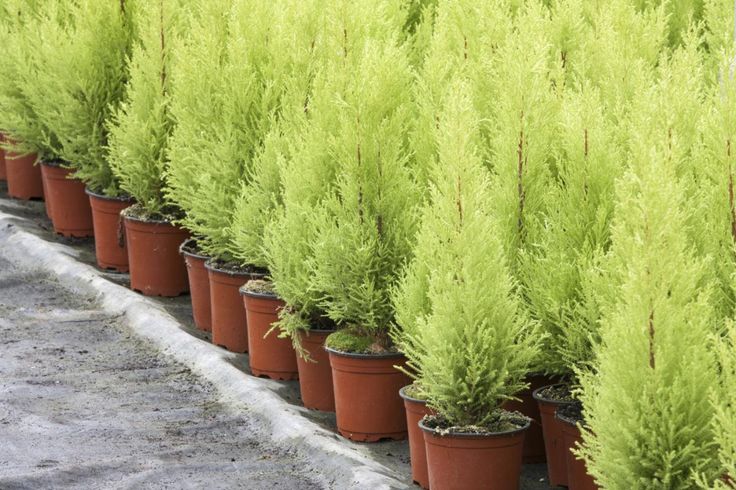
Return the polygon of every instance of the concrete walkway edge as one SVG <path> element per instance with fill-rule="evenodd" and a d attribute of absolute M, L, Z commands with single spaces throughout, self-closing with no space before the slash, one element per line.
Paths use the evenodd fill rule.
<path fill-rule="evenodd" d="M 325 487 L 340 489 L 383 489 L 407 487 L 392 470 L 372 459 L 363 447 L 340 438 L 334 433 L 305 418 L 301 412 L 307 410 L 287 403 L 267 386 L 272 381 L 251 377 L 239 370 L 226 359 L 227 353 L 216 347 L 192 336 L 180 328 L 179 323 L 161 307 L 135 292 L 104 279 L 96 268 L 76 261 L 76 249 L 60 244 L 46 241 L 19 228 L 15 223 L 19 218 L 0 211 L 0 254 L 25 267 L 44 271 L 56 277 L 63 286 L 76 293 L 96 297 L 103 308 L 111 314 L 124 316 L 129 327 L 136 335 L 148 339 L 163 352 L 169 355 L 215 386 L 224 402 L 236 409 L 246 409 L 267 424 L 271 437 L 282 444 L 291 444 L 296 451 L 323 473 Z"/>

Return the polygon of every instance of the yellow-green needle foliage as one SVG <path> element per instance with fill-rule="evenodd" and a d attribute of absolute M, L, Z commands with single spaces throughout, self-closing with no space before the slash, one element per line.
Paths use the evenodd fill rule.
<path fill-rule="evenodd" d="M 582 376 L 582 400 L 588 428 L 584 433 L 584 453 L 589 470 L 603 488 L 642 490 L 693 488 L 696 472 L 712 476 L 718 468 L 714 455 L 713 433 L 711 423 L 714 411 L 708 398 L 717 380 L 716 362 L 709 340 L 714 320 L 703 260 L 695 256 L 687 240 L 686 219 L 689 213 L 671 156 L 655 142 L 650 145 L 639 145 L 633 155 L 632 168 L 621 182 L 612 232 L 613 242 L 609 266 L 614 283 L 620 284 L 610 308 L 605 311 L 601 329 L 602 344 L 599 348 L 594 370 Z"/>
<path fill-rule="evenodd" d="M 106 149 L 108 141 L 106 122 L 123 97 L 127 73 L 127 61 L 134 32 L 133 13 L 137 7 L 136 1 L 93 0 L 63 1 L 59 0 L 54 7 L 66 18 L 62 24 L 55 17 L 60 15 L 51 8 L 47 9 L 37 27 L 38 35 L 28 60 L 29 68 L 23 80 L 25 91 L 37 117 L 59 141 L 59 157 L 75 170 L 75 176 L 85 182 L 91 189 L 109 196 L 118 196 L 121 191 L 107 161 Z"/>
<path fill-rule="evenodd" d="M 489 177 L 480 157 L 478 119 L 468 95 L 468 86 L 459 82 L 451 85 L 439 123 L 438 160 L 431 170 L 430 201 L 421 212 L 421 225 L 414 257 L 395 294 L 397 321 L 404 331 L 398 334 L 398 342 L 410 360 L 410 369 L 416 377 L 423 397 L 451 427 L 491 427 L 498 418 L 501 405 L 525 387 L 524 378 L 537 354 L 536 333 L 525 320 L 508 268 L 502 243 L 490 212 L 493 202 Z"/>
<path fill-rule="evenodd" d="M 388 293 L 399 275 L 401 267 L 411 254 L 416 226 L 416 209 L 421 195 L 419 183 L 415 181 L 407 139 L 413 118 L 411 91 L 412 75 L 404 47 L 397 47 L 391 37 L 367 43 L 360 67 L 353 73 L 345 98 L 336 101 L 335 125 L 327 136 L 331 141 L 330 155 L 336 162 L 335 184 L 316 211 L 315 226 L 319 233 L 314 248 L 315 284 L 325 295 L 321 305 L 331 319 L 338 323 L 352 326 L 355 335 L 380 350 L 389 347 L 388 329 L 393 319 L 393 310 Z"/>
<path fill-rule="evenodd" d="M 6 0 L 0 7 L 0 43 L 3 47 L 3 53 L 0 59 L 0 130 L 13 140 L 6 142 L 6 146 L 22 153 L 38 153 L 42 160 L 56 160 L 59 156 L 61 148 L 58 138 L 44 123 L 35 111 L 32 99 L 26 91 L 25 80 L 32 70 L 29 60 L 43 38 L 39 27 L 44 23 L 54 30 L 61 29 L 68 18 L 66 9 L 54 0 Z"/>
<path fill-rule="evenodd" d="M 334 323 L 326 318 L 324 284 L 314 279 L 318 265 L 315 248 L 322 247 L 326 226 L 314 217 L 326 199 L 332 199 L 340 166 L 358 159 L 375 169 L 378 164 L 377 147 L 383 142 L 388 150 L 395 146 L 404 147 L 406 140 L 411 78 L 403 51 L 388 46 L 404 23 L 403 13 L 395 8 L 399 3 L 388 1 L 370 3 L 342 1 L 339 8 L 327 10 L 317 46 L 322 60 L 317 68 L 306 107 L 297 107 L 295 101 L 286 108 L 291 114 L 286 115 L 278 129 L 289 133 L 270 135 L 266 150 L 280 148 L 277 156 L 282 184 L 281 205 L 265 228 L 264 246 L 269 270 L 278 294 L 289 305 L 281 313 L 280 328 L 298 344 L 297 331 Z M 332 250 L 324 249 L 323 260 L 332 261 Z M 348 255 L 350 244 L 345 243 L 343 252 Z M 387 150 L 383 159 L 391 157 Z M 379 61 L 385 52 L 385 62 Z M 406 196 L 400 196 L 398 206 Z"/>
<path fill-rule="evenodd" d="M 166 149 L 173 124 L 170 107 L 172 51 L 185 30 L 189 0 L 153 0 L 142 2 L 136 13 L 136 23 L 139 27 L 139 39 L 135 42 L 129 65 L 130 76 L 124 101 L 109 122 L 109 159 L 113 172 L 118 179 L 123 190 L 137 201 L 146 215 L 168 218 L 172 217 L 169 203 L 164 195 L 165 185 Z"/>

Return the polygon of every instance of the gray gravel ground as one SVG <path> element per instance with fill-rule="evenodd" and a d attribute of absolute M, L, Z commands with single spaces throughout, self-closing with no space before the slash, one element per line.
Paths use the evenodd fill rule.
<path fill-rule="evenodd" d="M 36 271 L 22 270 L 2 258 L 0 249 L 0 489 L 31 488 L 281 488 L 286 489 L 339 488 L 324 479 L 319 468 L 311 467 L 287 448 L 272 442 L 259 428 L 257 416 L 221 405 L 213 386 L 133 335 L 119 318 L 111 318 L 89 299 L 73 296 L 50 277 Z M 15 225 L 42 238 L 75 246 L 81 262 L 95 264 L 92 240 L 66 239 L 54 235 L 39 202 L 22 203 L 4 198 L 4 183 L 0 183 L 0 211 L 19 217 Z M 367 445 L 373 459 L 405 476 L 407 486 L 411 485 L 407 443 L 399 441 Z M 192 326 L 189 299 L 185 297 L 155 300 L 182 323 L 183 330 L 204 340 L 209 337 Z M 524 467 L 521 490 L 547 490 L 544 465 L 529 465 Z M 298 382 L 273 383 L 285 403 L 300 405 Z M 304 415 L 321 426 L 335 430 L 334 415 L 310 411 Z M 126 287 L 128 276 L 101 272 L 104 277 Z M 231 356 L 232 362 L 247 374 L 247 356 Z"/>

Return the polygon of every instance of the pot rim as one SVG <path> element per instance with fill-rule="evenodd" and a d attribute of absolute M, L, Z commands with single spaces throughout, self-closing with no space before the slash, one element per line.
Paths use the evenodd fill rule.
<path fill-rule="evenodd" d="M 113 201 L 128 202 L 132 205 L 135 201 L 130 197 L 112 197 L 97 193 L 91 190 L 89 187 L 85 186 L 85 193 L 89 196 L 104 200 Z"/>
<path fill-rule="evenodd" d="M 229 276 L 236 277 L 252 277 L 254 273 L 250 272 L 236 271 L 229 269 L 218 267 L 213 264 L 213 260 L 215 260 L 215 257 L 209 257 L 205 264 L 205 268 L 210 271 L 221 273 Z"/>
<path fill-rule="evenodd" d="M 263 292 L 253 291 L 246 289 L 247 283 L 239 288 L 239 291 L 242 296 L 247 296 L 255 298 L 263 299 L 280 300 L 280 299 L 276 293 Z"/>
<path fill-rule="evenodd" d="M 196 238 L 191 237 L 182 242 L 179 247 L 179 253 L 184 256 L 188 256 L 193 257 L 199 259 L 208 260 L 211 258 L 208 256 L 199 254 L 191 252 L 184 250 L 185 245 L 186 245 L 190 242 L 196 242 Z"/>
<path fill-rule="evenodd" d="M 579 429 L 588 427 L 582 422 L 577 420 L 574 421 L 568 417 L 561 415 L 556 409 L 555 414 L 555 419 L 556 419 L 570 426 L 575 427 Z"/>
<path fill-rule="evenodd" d="M 540 387 L 533 391 L 532 394 L 533 399 L 539 402 L 561 405 L 566 405 L 575 403 L 575 401 L 564 401 L 556 400 L 545 398 L 541 395 L 541 391 L 551 387 L 562 386 L 566 386 L 566 383 L 556 383 Z"/>
<path fill-rule="evenodd" d="M 378 359 L 395 358 L 397 359 L 405 357 L 403 353 L 399 352 L 392 353 L 394 352 L 375 354 L 357 353 L 353 353 L 341 351 L 325 346 L 325 350 L 326 350 L 331 354 L 342 357 L 354 358 L 363 359 Z"/>
<path fill-rule="evenodd" d="M 431 434 L 437 437 L 448 437 L 470 439 L 487 439 L 514 436 L 529 429 L 531 425 L 531 419 L 527 419 L 525 425 L 522 427 L 502 432 L 487 433 L 481 434 L 476 434 L 457 432 L 451 432 L 446 435 L 437 434 L 435 429 L 427 427 L 424 423 L 424 419 L 421 419 L 418 425 L 423 432 Z"/>
<path fill-rule="evenodd" d="M 412 383 L 412 384 L 404 386 L 399 390 L 399 394 L 402 399 L 419 404 L 425 405 L 427 404 L 427 400 L 423 400 L 410 396 L 406 394 L 405 390 L 410 387 L 415 383 Z"/>
<path fill-rule="evenodd" d="M 55 159 L 57 160 L 40 160 L 40 164 L 43 166 L 54 168 L 62 168 L 68 170 L 72 170 L 74 169 L 70 167 L 66 167 L 65 165 L 69 166 L 69 163 L 59 159 Z"/>
<path fill-rule="evenodd" d="M 145 219 L 135 216 L 131 216 L 123 212 L 122 215 L 124 220 L 138 223 L 154 225 L 165 225 L 176 226 L 173 221 L 168 220 L 156 219 Z"/>

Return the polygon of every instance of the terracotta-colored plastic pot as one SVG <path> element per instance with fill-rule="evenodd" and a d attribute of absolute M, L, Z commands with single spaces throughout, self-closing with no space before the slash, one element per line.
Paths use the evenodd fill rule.
<path fill-rule="evenodd" d="M 373 355 L 346 353 L 327 348 L 332 369 L 338 431 L 345 437 L 353 441 L 374 442 L 384 439 L 402 440 L 407 437 L 406 418 L 399 390 L 412 382 L 408 376 L 394 366 L 405 366 L 406 360 L 402 354 Z"/>
<path fill-rule="evenodd" d="M 6 181 L 7 179 L 6 172 L 5 157 L 5 153 L 4 149 L 0 146 L 0 181 Z M 0 143 L 3 143 L 5 140 L 4 135 L 0 134 Z"/>
<path fill-rule="evenodd" d="M 298 370 L 296 357 L 291 340 L 287 338 L 279 338 L 279 331 L 271 331 L 273 325 L 278 319 L 278 312 L 285 306 L 284 302 L 274 295 L 250 291 L 245 288 L 241 288 L 247 315 L 249 354 L 249 362 L 251 370 L 254 376 L 265 377 L 278 380 L 298 380 Z"/>
<path fill-rule="evenodd" d="M 524 438 L 528 426 L 509 432 L 487 435 L 452 434 L 440 436 L 420 422 L 420 427 L 424 435 L 430 486 L 433 490 L 457 489 L 470 490 L 492 489 L 497 490 L 518 490 L 521 470 Z"/>
<path fill-rule="evenodd" d="M 575 448 L 578 443 L 582 441 L 580 431 L 576 424 L 576 422 L 558 414 L 557 419 L 561 424 L 563 440 L 562 444 L 566 458 L 566 463 L 568 486 L 569 490 L 596 490 L 599 488 L 592 477 L 588 473 L 585 461 L 577 458 L 571 449 Z"/>
<path fill-rule="evenodd" d="M 530 374 L 525 380 L 530 384 L 529 388 L 521 392 L 516 395 L 521 401 L 512 400 L 505 403 L 502 408 L 508 411 L 516 411 L 521 413 L 531 419 L 531 424 L 525 435 L 524 441 L 523 464 L 530 464 L 544 463 L 546 460 L 544 440 L 538 403 L 534 399 L 532 393 L 539 388 L 549 385 L 554 384 L 556 380 L 548 376 L 537 374 Z"/>
<path fill-rule="evenodd" d="M 21 155 L 10 151 L 5 153 L 6 175 L 8 187 L 8 195 L 14 198 L 26 200 L 35 199 L 41 199 L 44 197 L 41 170 L 40 166 L 35 164 L 38 158 L 36 154 Z"/>
<path fill-rule="evenodd" d="M 428 408 L 426 402 L 422 400 L 414 398 L 406 394 L 407 387 L 403 387 L 399 393 L 404 402 L 407 424 L 410 453 L 410 458 L 413 482 L 425 489 L 430 488 L 429 478 L 427 464 L 427 459 L 423 432 L 419 425 L 424 416 L 432 414 L 432 410 Z"/>
<path fill-rule="evenodd" d="M 46 183 L 45 194 L 45 199 L 51 213 L 52 222 L 55 232 L 67 237 L 93 237 L 93 230 L 92 213 L 89 200 L 85 192 L 85 186 L 80 180 L 68 178 L 72 171 L 61 167 L 44 163 L 42 167 L 42 174 Z"/>
<path fill-rule="evenodd" d="M 328 354 L 324 347 L 326 337 L 333 331 L 312 329 L 312 330 L 298 334 L 301 345 L 308 355 L 309 361 L 297 353 L 297 360 L 298 374 L 303 405 L 307 408 L 329 412 L 335 412 L 334 392 L 331 367 Z"/>
<path fill-rule="evenodd" d="M 165 221 L 146 221 L 130 216 L 124 216 L 125 236 L 128 249 L 131 288 L 147 296 L 175 297 L 189 291 L 187 272 L 183 257 L 179 253 L 179 248 L 182 242 L 189 238 L 189 232 L 171 224 Z"/>
<path fill-rule="evenodd" d="M 91 205 L 95 242 L 95 248 L 97 263 L 100 268 L 120 272 L 128 272 L 129 268 L 127 249 L 123 235 L 123 221 L 120 213 L 134 203 L 131 199 L 121 198 L 113 198 L 94 193 L 89 189 L 85 189 Z"/>
<path fill-rule="evenodd" d="M 53 221 L 52 204 L 49 198 L 48 182 L 48 178 L 47 174 L 43 170 L 44 163 L 42 161 L 39 165 L 41 172 L 42 185 L 44 197 L 44 203 L 46 215 L 49 220 L 52 221 L 52 227 L 53 225 Z"/>
<path fill-rule="evenodd" d="M 561 406 L 569 405 L 573 402 L 551 400 L 544 397 L 542 393 L 547 387 L 535 389 L 532 395 L 539 405 L 546 453 L 549 482 L 550 486 L 567 486 L 567 465 L 566 461 L 567 451 L 563 443 L 563 424 L 556 416 L 557 409 Z M 557 386 L 563 386 L 561 385 L 551 385 L 548 387 Z"/>
<path fill-rule="evenodd" d="M 252 278 L 251 274 L 218 268 L 211 261 L 205 263 L 209 278 L 212 343 L 233 352 L 244 353 L 249 351 L 246 312 L 239 291 L 240 287 Z"/>
<path fill-rule="evenodd" d="M 193 238 L 182 243 L 180 247 L 180 253 L 183 255 L 187 269 L 188 275 L 193 317 L 195 325 L 198 329 L 209 332 L 211 329 L 211 308 L 210 289 L 208 272 L 205 266 L 205 262 L 210 258 L 195 252 L 196 248 L 196 242 Z"/>

